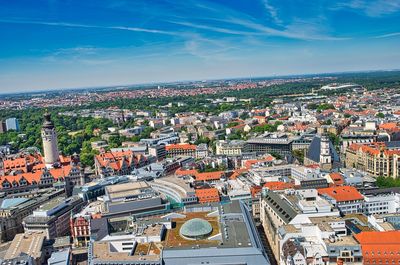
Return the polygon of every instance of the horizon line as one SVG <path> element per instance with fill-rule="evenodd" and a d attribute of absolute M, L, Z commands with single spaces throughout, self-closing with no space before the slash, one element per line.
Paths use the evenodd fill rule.
<path fill-rule="evenodd" d="M 34 94 L 50 92 L 52 93 L 61 92 L 65 90 L 76 90 L 77 93 L 79 89 L 80 90 L 89 90 L 104 89 L 118 87 L 126 87 L 127 90 L 129 87 L 140 86 L 149 86 L 156 85 L 192 82 L 201 82 L 220 81 L 234 79 L 251 79 L 270 78 L 274 79 L 281 78 L 287 78 L 294 77 L 318 75 L 339 74 L 361 73 L 376 72 L 383 72 L 400 71 L 400 68 L 393 69 L 379 69 L 361 70 L 345 71 L 323 72 L 288 74 L 277 75 L 255 76 L 232 77 L 228 77 L 209 79 L 198 79 L 178 80 L 172 81 L 150 82 L 136 83 L 126 84 L 104 85 L 93 86 L 83 87 L 65 87 L 42 89 L 37 89 L 29 91 L 25 90 L 20 92 L 0 92 L 0 97 L 5 96 L 10 96 L 24 94 Z M 75 91 L 68 91 L 68 93 L 72 93 Z"/>

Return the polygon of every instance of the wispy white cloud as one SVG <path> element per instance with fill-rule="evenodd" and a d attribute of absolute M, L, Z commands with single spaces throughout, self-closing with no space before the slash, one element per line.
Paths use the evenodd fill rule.
<path fill-rule="evenodd" d="M 75 56 L 92 55 L 97 54 L 99 50 L 103 50 L 101 48 L 90 46 L 77 46 L 79 47 L 65 48 L 60 48 L 53 52 L 53 56 L 54 55 L 60 56 L 58 55 L 66 56 L 64 55 L 71 56 Z"/>
<path fill-rule="evenodd" d="M 333 7 L 333 9 L 348 9 L 362 12 L 364 14 L 370 17 L 381 17 L 385 15 L 389 15 L 400 11 L 400 0 L 377 0 L 373 1 L 367 0 L 349 0 L 340 2 Z"/>
<path fill-rule="evenodd" d="M 331 36 L 323 32 L 321 24 L 314 23 L 298 20 L 293 23 L 286 26 L 281 30 L 266 26 L 258 21 L 234 17 L 222 19 L 215 19 L 226 23 L 230 23 L 233 25 L 240 26 L 253 31 L 247 31 L 246 34 L 249 35 L 262 35 L 279 37 L 292 39 L 307 40 L 336 41 L 343 40 L 348 40 L 349 38 Z"/>
<path fill-rule="evenodd" d="M 278 25 L 283 23 L 281 19 L 280 19 L 278 15 L 278 11 L 277 8 L 272 5 L 269 0 L 263 0 L 262 3 L 265 9 L 268 13 L 270 17 L 274 22 L 274 23 L 278 24 Z"/>
<path fill-rule="evenodd" d="M 164 18 L 166 22 L 201 30 L 219 33 L 229 34 L 233 35 L 263 37 L 268 36 L 302 40 L 310 40 L 333 41 L 346 40 L 350 38 L 337 37 L 330 35 L 324 21 L 307 21 L 307 18 L 301 19 L 290 18 L 291 24 L 285 24 L 278 15 L 278 9 L 271 4 L 270 0 L 261 0 L 264 7 L 268 14 L 276 25 L 270 25 L 266 24 L 264 19 L 252 16 L 239 10 L 233 9 L 227 6 L 215 4 L 211 4 L 205 8 L 201 7 L 201 12 L 193 10 L 191 17 L 179 17 L 169 18 L 168 15 Z M 188 8 L 192 8 L 187 3 L 182 6 Z"/>
<path fill-rule="evenodd" d="M 12 20 L 0 19 L 0 23 L 26 24 L 37 25 L 53 26 L 60 27 L 64 27 L 87 28 L 94 28 L 101 29 L 118 30 L 138 32 L 157 34 L 171 35 L 175 35 L 178 33 L 174 32 L 166 31 L 162 30 L 145 28 L 136 27 L 116 26 L 104 26 L 94 25 L 82 24 L 63 22 L 52 22 L 44 21 L 22 20 Z"/>
<path fill-rule="evenodd" d="M 196 23 L 180 21 L 168 21 L 171 23 L 191 28 L 192 29 L 198 29 L 216 32 L 221 33 L 236 35 L 257 35 L 257 32 L 253 32 L 245 31 L 230 29 L 222 27 L 205 25 L 205 24 Z"/>
<path fill-rule="evenodd" d="M 204 37 L 198 34 L 191 34 L 187 36 L 187 40 L 183 43 L 183 47 L 182 52 L 201 59 L 208 61 L 229 61 L 234 60 L 235 56 L 235 52 L 242 51 L 242 46 L 238 43 L 235 44 L 228 40 L 224 39 L 215 39 Z"/>
<path fill-rule="evenodd" d="M 400 32 L 393 32 L 395 33 L 390 33 L 376 36 L 372 37 L 374 38 L 386 38 L 400 36 Z"/>

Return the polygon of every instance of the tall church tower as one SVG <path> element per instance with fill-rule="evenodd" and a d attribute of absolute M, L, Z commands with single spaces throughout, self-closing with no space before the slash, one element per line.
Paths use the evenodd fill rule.
<path fill-rule="evenodd" d="M 327 135 L 326 134 L 322 134 L 321 136 L 320 149 L 320 163 L 321 165 L 325 165 L 327 166 L 332 164 L 332 157 L 330 147 L 330 141 Z"/>
<path fill-rule="evenodd" d="M 50 114 L 46 112 L 44 115 L 44 122 L 42 128 L 41 134 L 42 138 L 44 155 L 45 163 L 46 165 L 50 166 L 59 161 L 59 151 L 57 145 L 57 136 L 53 122 L 51 120 Z"/>

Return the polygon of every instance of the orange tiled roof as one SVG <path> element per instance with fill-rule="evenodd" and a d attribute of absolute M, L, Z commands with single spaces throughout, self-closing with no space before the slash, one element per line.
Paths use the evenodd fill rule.
<path fill-rule="evenodd" d="M 321 195 L 323 194 L 328 196 L 334 199 L 338 202 L 352 201 L 355 200 L 363 200 L 363 196 L 360 194 L 356 188 L 349 186 L 343 186 L 339 187 L 333 187 L 318 189 L 318 193 Z"/>
<path fill-rule="evenodd" d="M 251 194 L 252 198 L 255 198 L 260 192 L 261 194 L 262 188 L 261 186 L 252 186 L 250 189 Z"/>
<path fill-rule="evenodd" d="M 208 188 L 206 189 L 198 189 L 195 191 L 196 195 L 197 196 L 200 203 L 217 202 L 221 201 L 220 200 L 218 189 L 214 188 Z"/>
<path fill-rule="evenodd" d="M 204 189 L 196 189 L 195 192 L 197 197 L 199 198 L 203 197 L 207 197 L 218 196 L 219 198 L 219 193 L 217 188 L 206 188 Z"/>
<path fill-rule="evenodd" d="M 229 178 L 231 179 L 235 179 L 243 173 L 248 171 L 248 169 L 246 168 L 242 168 L 240 169 L 236 169 L 233 173 Z"/>
<path fill-rule="evenodd" d="M 223 171 L 217 171 L 215 172 L 211 172 L 197 173 L 195 176 L 196 181 L 205 181 L 218 180 L 226 173 Z"/>
<path fill-rule="evenodd" d="M 243 123 L 242 123 L 240 124 L 239 124 L 230 128 L 231 129 L 242 129 L 247 125 Z"/>
<path fill-rule="evenodd" d="M 393 122 L 388 122 L 390 123 L 384 123 L 380 125 L 379 124 L 379 129 L 388 130 L 389 130 L 393 129 L 397 127 L 397 123 Z"/>
<path fill-rule="evenodd" d="M 275 158 L 273 156 L 269 156 L 263 159 L 251 159 L 246 161 L 244 165 L 245 168 L 249 169 L 254 165 L 258 163 L 266 162 L 270 162 L 274 160 Z"/>
<path fill-rule="evenodd" d="M 377 231 L 365 231 L 355 235 L 355 237 L 359 243 L 364 244 L 397 244 L 400 248 L 400 230 L 397 230 L 393 231 L 387 231 L 383 232 Z"/>
<path fill-rule="evenodd" d="M 138 164 L 144 157 L 139 154 L 135 154 L 133 151 L 129 150 L 122 150 L 124 151 L 110 152 L 106 152 L 95 156 L 96 159 L 101 166 L 106 167 L 110 167 L 114 169 L 114 170 L 118 170 L 122 167 L 123 163 L 127 163 L 128 167 L 129 166 L 133 164 Z"/>
<path fill-rule="evenodd" d="M 338 186 L 342 186 L 344 184 L 344 180 L 343 176 L 339 173 L 335 172 L 331 173 L 330 172 L 330 176 L 332 180 L 334 183 L 334 185 Z"/>
<path fill-rule="evenodd" d="M 356 151 L 363 145 L 356 143 L 352 143 L 354 144 L 351 144 L 348 148 L 354 151 Z"/>
<path fill-rule="evenodd" d="M 367 153 L 371 155 L 377 156 L 381 154 L 382 151 L 386 156 L 390 156 L 396 154 L 400 154 L 400 150 L 387 150 L 386 147 L 385 143 L 381 142 L 373 142 L 375 143 L 363 144 L 353 144 L 349 146 L 350 149 L 354 151 L 356 151 L 360 149 L 363 153 Z"/>
<path fill-rule="evenodd" d="M 166 145 L 166 150 L 169 151 L 167 150 L 179 149 L 192 150 L 196 150 L 196 145 L 187 144 L 183 143 L 179 143 L 181 144 L 172 144 Z"/>
<path fill-rule="evenodd" d="M 320 167 L 319 164 L 311 164 L 306 166 L 308 168 L 316 169 Z"/>
<path fill-rule="evenodd" d="M 268 111 L 268 109 L 255 109 L 257 110 L 252 110 L 253 113 L 264 113 Z"/>
<path fill-rule="evenodd" d="M 264 184 L 264 188 L 265 187 L 271 190 L 282 190 L 294 188 L 294 185 L 291 183 L 284 182 L 278 181 L 271 181 L 273 182 L 268 182 Z"/>
<path fill-rule="evenodd" d="M 68 175 L 73 166 L 69 165 L 61 168 L 54 168 L 50 169 L 50 173 L 53 177 L 58 179 L 59 178 L 63 178 Z"/>
<path fill-rule="evenodd" d="M 183 176 L 186 175 L 190 175 L 195 176 L 198 172 L 198 171 L 194 169 L 190 170 L 187 170 L 180 168 L 176 170 L 175 173 L 177 175 Z"/>
<path fill-rule="evenodd" d="M 400 264 L 400 257 L 399 253 L 400 247 L 400 231 L 396 230 L 397 231 L 365 231 L 355 235 L 355 239 L 360 243 L 364 260 L 364 264 Z"/>
<path fill-rule="evenodd" d="M 4 160 L 3 165 L 3 167 L 7 169 L 10 168 L 12 169 L 17 168 L 24 170 L 25 169 L 23 168 L 27 166 L 27 162 L 26 158 L 17 158 L 15 159 L 10 159 Z"/>
<path fill-rule="evenodd" d="M 361 148 L 362 152 L 371 154 L 372 155 L 379 155 L 380 153 L 380 151 L 379 150 L 374 148 L 367 145 L 363 145 Z"/>

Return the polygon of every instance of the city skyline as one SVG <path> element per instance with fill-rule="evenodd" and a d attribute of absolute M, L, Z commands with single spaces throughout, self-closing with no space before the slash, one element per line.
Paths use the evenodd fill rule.
<path fill-rule="evenodd" d="M 304 1 L 251 1 L 191 1 L 176 3 L 172 1 L 154 1 L 150 4 L 143 1 L 105 1 L 100 4 L 93 1 L 54 1 L 18 1 L 3 3 L 0 12 L 0 28 L 5 40 L 0 43 L 0 93 L 20 92 L 73 87 L 89 87 L 173 81 L 320 73 L 329 72 L 398 69 L 400 56 L 398 49 L 400 34 L 400 24 L 395 22 L 400 19 L 400 1 L 394 1 L 319 1 L 311 4 Z"/>

